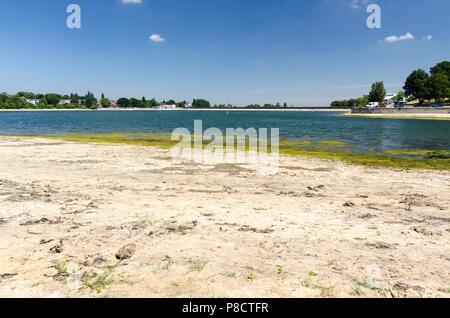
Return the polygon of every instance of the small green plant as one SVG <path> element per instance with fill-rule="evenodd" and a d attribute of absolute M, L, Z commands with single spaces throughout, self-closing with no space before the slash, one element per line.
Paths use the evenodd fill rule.
<path fill-rule="evenodd" d="M 207 261 L 197 260 L 189 259 L 190 264 L 191 262 L 190 271 L 194 271 L 199 272 L 203 271 L 203 270 L 208 263 Z"/>
<path fill-rule="evenodd" d="M 316 273 L 312 271 L 310 271 L 308 275 L 309 277 L 313 277 L 318 276 L 318 273 Z"/>
<path fill-rule="evenodd" d="M 68 271 L 66 267 L 64 262 L 57 262 L 56 264 L 55 262 L 54 268 L 55 268 L 57 272 L 56 275 L 53 276 L 55 280 L 65 283 L 68 276 Z"/>
<path fill-rule="evenodd" d="M 333 269 L 341 271 L 346 269 L 345 267 L 341 266 L 335 261 L 332 261 L 327 264 L 333 268 Z"/>
<path fill-rule="evenodd" d="M 254 276 L 251 272 L 247 277 L 248 280 L 253 280 L 254 278 Z"/>
<path fill-rule="evenodd" d="M 86 286 L 93 290 L 94 290 L 98 293 L 102 293 L 100 292 L 107 286 L 114 282 L 112 277 L 117 267 L 121 265 L 122 261 L 118 261 L 117 264 L 116 264 L 112 266 L 108 266 L 104 269 L 103 273 L 99 274 L 95 272 L 90 274 L 86 274 L 86 273 L 83 275 L 82 280 Z"/>

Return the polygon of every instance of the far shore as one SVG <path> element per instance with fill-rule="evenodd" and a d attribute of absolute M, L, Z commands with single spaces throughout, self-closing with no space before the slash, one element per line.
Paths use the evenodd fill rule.
<path fill-rule="evenodd" d="M 262 109 L 246 108 L 223 108 L 209 108 L 211 109 L 203 108 L 186 108 L 168 109 L 146 108 L 100 108 L 95 110 L 89 109 L 0 109 L 0 111 L 10 111 L 8 112 L 17 111 L 24 111 L 22 112 L 31 111 L 94 111 L 282 111 L 280 112 L 289 111 L 300 111 L 304 112 L 309 111 L 314 111 L 337 112 L 350 112 L 350 109 L 333 109 L 324 107 L 323 109 L 317 108 L 288 108 L 272 109 L 268 109 L 260 108 Z"/>
<path fill-rule="evenodd" d="M 436 113 L 411 113 L 389 114 L 353 114 L 347 113 L 349 114 L 343 114 L 343 116 L 359 117 L 380 118 L 390 118 L 409 119 L 442 120 L 449 120 L 450 118 L 450 114 Z"/>

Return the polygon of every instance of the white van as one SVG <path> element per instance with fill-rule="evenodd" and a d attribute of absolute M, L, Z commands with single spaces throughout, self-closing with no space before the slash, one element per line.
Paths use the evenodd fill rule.
<path fill-rule="evenodd" d="M 377 102 L 369 102 L 369 104 L 365 106 L 368 108 L 375 108 L 380 104 Z"/>

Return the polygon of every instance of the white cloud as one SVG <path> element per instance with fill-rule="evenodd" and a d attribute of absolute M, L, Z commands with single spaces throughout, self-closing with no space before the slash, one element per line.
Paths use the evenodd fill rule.
<path fill-rule="evenodd" d="M 427 35 L 429 36 L 423 36 L 422 39 L 425 40 L 432 40 L 433 36 L 432 38 L 432 35 Z"/>
<path fill-rule="evenodd" d="M 409 32 L 404 35 L 400 36 L 390 36 L 385 38 L 385 41 L 388 42 L 395 42 L 403 40 L 410 40 L 414 39 L 414 36 L 410 33 Z"/>
<path fill-rule="evenodd" d="M 120 1 L 124 4 L 138 4 L 142 3 L 142 0 L 122 0 Z"/>
<path fill-rule="evenodd" d="M 150 36 L 150 40 L 156 42 L 163 42 L 166 40 L 158 34 L 154 34 Z"/>

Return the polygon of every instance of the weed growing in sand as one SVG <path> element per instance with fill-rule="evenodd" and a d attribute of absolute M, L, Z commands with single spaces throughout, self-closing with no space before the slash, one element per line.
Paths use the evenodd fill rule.
<path fill-rule="evenodd" d="M 113 284 L 113 280 L 112 276 L 117 268 L 121 265 L 122 261 L 118 261 L 115 265 L 111 266 L 107 266 L 101 274 L 95 272 L 85 272 L 82 277 L 82 280 L 85 285 L 91 289 L 97 291 L 95 292 L 100 293 L 107 285 Z"/>
<path fill-rule="evenodd" d="M 346 269 L 345 267 L 341 266 L 335 261 L 332 261 L 328 263 L 328 266 L 331 266 L 333 269 L 341 271 L 343 270 L 347 270 Z"/>
<path fill-rule="evenodd" d="M 190 270 L 190 272 L 196 271 L 194 272 L 199 272 L 203 271 L 203 270 L 208 263 L 207 261 L 197 260 L 189 259 L 189 263 L 191 263 Z"/>
<path fill-rule="evenodd" d="M 67 267 L 65 267 L 66 263 L 64 262 L 54 262 L 54 267 L 57 273 L 52 277 L 57 281 L 59 281 L 65 283 L 69 275 L 68 272 Z"/>
<path fill-rule="evenodd" d="M 248 280 L 253 280 L 254 278 L 254 277 L 253 273 L 250 273 L 247 277 Z"/>
<path fill-rule="evenodd" d="M 372 286 L 371 287 L 367 281 L 361 281 L 356 278 L 354 278 L 352 279 L 355 284 L 362 287 L 366 288 L 370 290 L 377 291 L 379 295 L 384 296 L 382 297 L 387 297 L 386 292 L 383 288 L 379 288 Z"/>
<path fill-rule="evenodd" d="M 162 267 L 163 270 L 169 270 L 170 266 L 174 263 L 173 262 L 172 258 L 171 258 L 167 256 L 165 256 L 167 257 L 160 262 L 166 262 Z"/>
<path fill-rule="evenodd" d="M 318 273 L 316 273 L 312 271 L 310 271 L 308 275 L 309 277 L 313 277 L 318 276 Z"/>
<path fill-rule="evenodd" d="M 310 278 L 306 279 L 300 284 L 303 286 L 309 288 L 320 289 L 321 291 L 321 296 L 324 297 L 332 297 L 333 295 L 333 291 L 335 287 L 335 286 L 326 287 L 326 286 L 319 285 L 315 283 L 310 279 L 308 279 Z M 310 277 L 312 276 L 310 275 L 309 275 Z"/>

